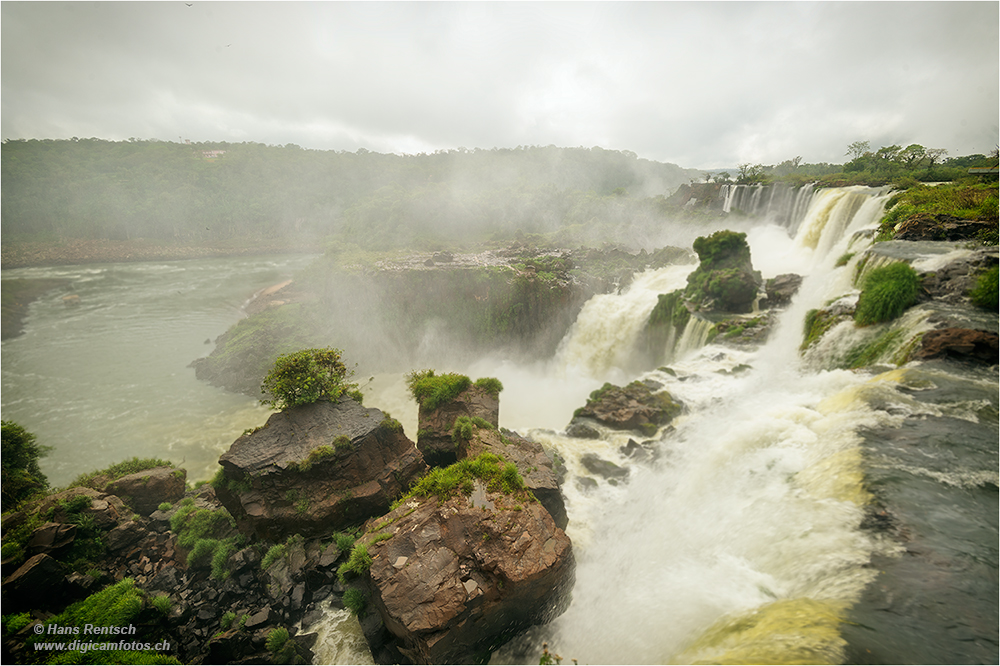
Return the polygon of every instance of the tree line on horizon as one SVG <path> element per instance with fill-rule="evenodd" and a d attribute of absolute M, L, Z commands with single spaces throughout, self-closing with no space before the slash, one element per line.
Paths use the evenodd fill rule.
<path fill-rule="evenodd" d="M 457 149 L 416 155 L 310 150 L 291 144 L 277 146 L 248 142 L 177 143 L 152 140 L 114 141 L 76 138 L 67 140 L 5 140 L 0 147 L 3 196 L 0 202 L 4 242 L 70 239 L 143 239 L 194 244 L 227 241 L 245 244 L 264 239 L 315 240 L 375 250 L 431 249 L 469 242 L 510 239 L 522 234 L 561 234 L 565 242 L 587 244 L 647 231 L 678 213 L 669 196 L 683 184 L 703 180 L 704 172 L 640 158 L 633 152 L 601 149 L 525 146 L 509 149 Z M 800 157 L 772 167 L 748 166 L 735 182 L 815 180 L 848 171 L 864 154 L 846 165 L 805 165 Z M 939 155 L 935 171 L 952 166 Z"/>

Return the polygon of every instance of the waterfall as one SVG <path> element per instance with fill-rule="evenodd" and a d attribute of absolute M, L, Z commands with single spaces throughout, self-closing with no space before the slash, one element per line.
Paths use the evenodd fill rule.
<path fill-rule="evenodd" d="M 810 183 L 797 188 L 781 183 L 770 185 L 739 185 L 731 184 L 723 185 L 720 194 L 722 212 L 729 213 L 738 211 L 760 221 L 781 226 L 794 232 L 797 225 L 802 220 L 813 197 L 814 184 Z"/>
<path fill-rule="evenodd" d="M 571 474 L 583 473 L 578 460 L 589 452 L 630 468 L 628 484 L 591 487 L 568 481 L 564 486 L 578 565 L 573 601 L 565 614 L 506 649 L 499 659 L 536 659 L 543 639 L 563 658 L 595 663 L 796 662 L 839 663 L 845 656 L 839 625 L 845 613 L 876 573 L 865 564 L 884 546 L 859 528 L 869 496 L 863 487 L 858 428 L 884 425 L 898 417 L 870 408 L 862 397 L 872 390 L 864 377 L 847 371 L 809 372 L 798 355 L 804 313 L 837 293 L 844 268 L 834 266 L 836 254 L 849 243 L 852 233 L 877 223 L 885 198 L 878 190 L 851 188 L 816 192 L 794 241 L 811 266 L 798 295 L 781 316 L 768 342 L 755 352 L 703 344 L 704 321 L 692 317 L 676 347 L 684 350 L 666 368 L 642 374 L 685 404 L 686 412 L 650 443 L 660 455 L 657 463 L 643 466 L 627 458 L 622 447 L 629 433 L 608 433 L 605 440 L 578 440 L 553 431 L 532 430 L 530 435 L 563 455 Z M 602 359 L 590 367 L 605 371 L 622 352 L 598 345 L 619 343 L 596 331 L 635 330 L 656 300 L 628 291 L 585 308 L 562 348 L 576 359 Z M 644 287 L 667 290 L 680 287 L 681 270 L 669 278 L 645 276 Z M 635 307 L 608 301 L 635 301 Z"/>

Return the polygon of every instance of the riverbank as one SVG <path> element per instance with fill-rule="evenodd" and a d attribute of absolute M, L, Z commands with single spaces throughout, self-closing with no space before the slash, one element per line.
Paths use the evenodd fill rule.
<path fill-rule="evenodd" d="M 4 242 L 0 254 L 0 265 L 4 269 L 31 267 L 104 263 L 177 260 L 216 257 L 243 256 L 270 254 L 319 253 L 323 250 L 319 243 L 291 243 L 279 240 L 243 241 L 218 241 L 201 244 L 172 243 L 143 239 L 119 240 L 97 239 L 60 239 L 53 241 Z"/>

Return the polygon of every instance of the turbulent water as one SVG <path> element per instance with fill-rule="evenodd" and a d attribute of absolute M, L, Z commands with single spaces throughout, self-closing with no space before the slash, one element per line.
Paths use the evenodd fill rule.
<path fill-rule="evenodd" d="M 816 192 L 797 224 L 764 222 L 748 231 L 754 265 L 766 278 L 790 271 L 807 276 L 797 296 L 780 317 L 765 346 L 740 350 L 704 343 L 704 328 L 693 327 L 666 353 L 669 368 L 643 372 L 632 352 L 657 295 L 682 287 L 694 265 L 673 266 L 637 275 L 628 289 L 589 300 L 553 358 L 530 367 L 487 357 L 470 366 L 439 369 L 502 380 L 500 423 L 560 452 L 569 470 L 564 488 L 577 563 L 577 580 L 568 610 L 550 624 L 533 629 L 495 654 L 495 662 L 538 661 L 543 641 L 565 659 L 588 663 L 835 663 L 876 657 L 857 654 L 865 640 L 900 646 L 915 645 L 914 632 L 943 637 L 940 660 L 976 661 L 996 650 L 996 375 L 960 377 L 920 364 L 892 372 L 821 371 L 817 358 L 799 356 L 805 312 L 851 290 L 850 267 L 834 267 L 857 233 L 877 224 L 886 196 L 875 189 L 847 188 Z M 260 424 L 267 415 L 251 401 L 197 383 L 186 364 L 238 317 L 239 295 L 277 281 L 296 264 L 235 260 L 39 270 L 37 276 L 68 275 L 81 297 L 80 309 L 66 309 L 57 293 L 34 305 L 24 337 L 3 343 L 3 418 L 18 420 L 55 449 L 44 470 L 58 482 L 127 455 L 159 455 L 209 468 L 242 428 Z M 955 535 L 954 549 L 972 577 L 992 575 L 970 612 L 986 618 L 985 626 L 957 623 L 938 612 L 891 611 L 903 619 L 890 626 L 868 617 L 846 638 L 843 623 L 872 589 L 875 577 L 901 559 L 897 542 L 863 526 L 873 500 L 869 478 L 875 468 L 885 493 L 905 472 L 937 483 L 904 500 L 914 507 L 942 498 L 941 483 L 955 490 L 956 513 L 965 515 L 993 505 L 992 523 Z M 647 442 L 655 457 L 642 463 L 626 457 L 621 448 L 636 434 L 608 432 L 599 440 L 573 439 L 563 432 L 573 413 L 602 382 L 626 383 L 637 378 L 657 383 L 686 405 L 686 413 Z M 915 418 L 965 422 L 984 443 L 967 455 L 948 445 L 948 434 L 918 457 L 890 446 Z M 318 658 L 328 664 L 371 661 L 353 619 L 331 610 L 319 627 Z M 402 370 L 365 382 L 366 403 L 390 411 L 414 438 L 417 407 L 406 394 Z M 585 484 L 581 457 L 588 452 L 629 468 L 628 482 Z M 955 647 L 962 641 L 985 646 L 985 653 Z"/>

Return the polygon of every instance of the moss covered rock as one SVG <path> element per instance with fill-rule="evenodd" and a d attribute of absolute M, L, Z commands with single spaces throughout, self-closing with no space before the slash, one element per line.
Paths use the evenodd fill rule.
<path fill-rule="evenodd" d="M 709 236 L 695 239 L 694 248 L 700 259 L 699 267 L 688 276 L 688 285 L 684 292 L 684 297 L 691 310 L 704 312 L 749 313 L 762 283 L 760 273 L 753 270 L 749 246 L 746 241 L 746 234 L 729 231 L 719 231 Z"/>

